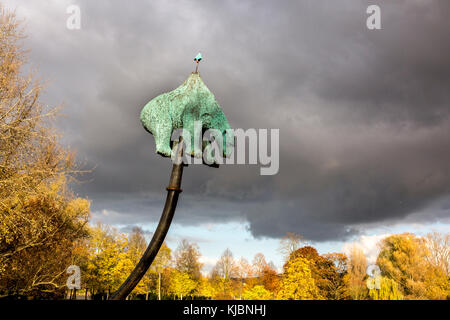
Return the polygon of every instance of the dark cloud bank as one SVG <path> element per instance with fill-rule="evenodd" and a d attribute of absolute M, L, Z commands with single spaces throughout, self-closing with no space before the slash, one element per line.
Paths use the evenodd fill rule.
<path fill-rule="evenodd" d="M 141 126 L 138 116 L 145 103 L 158 94 L 177 87 L 194 68 L 192 59 L 199 50 L 205 55 L 200 70 L 205 82 L 215 94 L 233 128 L 280 128 L 280 170 L 277 176 L 260 176 L 258 166 L 223 166 L 219 169 L 191 165 L 185 172 L 182 196 L 174 222 L 188 224 L 236 220 L 249 221 L 254 236 L 279 237 L 289 231 L 297 232 L 314 241 L 345 239 L 366 227 L 402 221 L 431 222 L 449 219 L 450 169 L 450 1 L 377 1 L 382 11 L 382 31 L 369 31 L 365 26 L 367 1 L 311 1 L 187 1 L 179 2 L 155 1 L 80 1 L 83 29 L 76 31 L 65 30 L 65 3 L 44 6 L 27 4 L 35 20 L 28 21 L 28 45 L 32 50 L 32 61 L 50 81 L 46 98 L 52 104 L 64 102 L 67 116 L 61 123 L 67 133 L 66 142 L 76 149 L 80 158 L 97 167 L 92 174 L 83 178 L 89 182 L 76 186 L 77 192 L 93 199 L 93 211 L 109 210 L 103 218 L 112 223 L 137 224 L 157 220 L 161 210 L 171 162 L 154 154 L 154 140 Z"/>

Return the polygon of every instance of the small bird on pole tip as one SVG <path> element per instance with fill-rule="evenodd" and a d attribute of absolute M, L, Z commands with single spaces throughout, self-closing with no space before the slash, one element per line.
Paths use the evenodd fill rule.
<path fill-rule="evenodd" d="M 198 73 L 198 67 L 199 63 L 202 59 L 202 54 L 200 53 L 198 53 L 196 57 L 195 56 L 194 60 L 197 64 L 196 63 L 196 68 L 195 73 Z"/>

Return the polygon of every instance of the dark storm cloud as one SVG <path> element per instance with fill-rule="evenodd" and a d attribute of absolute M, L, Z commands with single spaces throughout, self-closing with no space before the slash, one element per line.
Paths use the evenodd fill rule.
<path fill-rule="evenodd" d="M 194 68 L 192 59 L 199 50 L 205 55 L 200 67 L 205 82 L 214 93 L 234 128 L 280 128 L 280 173 L 275 176 L 260 176 L 257 166 L 222 166 L 219 170 L 195 165 L 185 170 L 182 198 L 175 222 L 186 224 L 197 224 L 211 221 L 248 220 L 253 235 L 278 237 L 289 231 L 300 233 L 313 240 L 343 239 L 359 232 L 366 226 L 402 221 L 430 222 L 449 218 L 448 199 L 450 187 L 450 44 L 447 40 L 450 29 L 450 2 L 418 0 L 377 1 L 382 11 L 382 31 L 370 31 L 365 27 L 366 9 L 373 1 L 265 1 L 135 1 L 133 5 L 120 1 L 79 1 L 82 14 L 82 30 L 70 31 L 65 28 L 65 8 L 70 2 L 48 1 L 46 5 L 7 1 L 8 7 L 19 6 L 18 13 L 28 18 L 28 45 L 32 50 L 31 60 L 50 81 L 46 98 L 49 104 L 64 102 L 67 116 L 60 122 L 66 133 L 65 142 L 78 150 L 79 157 L 97 168 L 75 189 L 93 200 L 93 211 L 108 222 L 126 225 L 134 225 L 159 219 L 171 162 L 154 154 L 154 140 L 142 128 L 138 118 L 140 110 L 148 100 L 179 85 Z"/>

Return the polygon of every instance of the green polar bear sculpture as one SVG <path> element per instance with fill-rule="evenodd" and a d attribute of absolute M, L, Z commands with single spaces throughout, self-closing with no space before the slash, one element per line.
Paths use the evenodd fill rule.
<path fill-rule="evenodd" d="M 230 126 L 223 112 L 212 93 L 204 83 L 199 73 L 191 73 L 184 83 L 174 90 L 157 96 L 145 105 L 141 112 L 140 120 L 146 130 L 154 136 L 156 147 L 156 153 L 170 158 L 172 152 L 171 143 L 171 137 L 174 130 L 179 129 L 184 129 L 189 132 L 191 139 L 189 148 L 186 152 L 197 157 L 202 157 L 201 150 L 195 149 L 194 132 L 195 125 L 201 123 L 201 129 L 200 134 L 206 130 L 211 129 L 217 129 L 222 135 L 223 155 L 229 155 L 230 148 L 232 141 Z M 215 162 L 215 160 L 208 157 L 210 161 Z"/>

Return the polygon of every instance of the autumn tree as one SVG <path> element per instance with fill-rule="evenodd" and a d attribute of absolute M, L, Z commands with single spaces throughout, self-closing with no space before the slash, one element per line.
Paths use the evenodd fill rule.
<path fill-rule="evenodd" d="M 448 277 L 443 269 L 430 262 L 427 258 L 430 254 L 424 238 L 414 236 L 414 234 L 407 233 L 403 234 L 392 235 L 384 239 L 381 244 L 381 249 L 376 263 L 380 267 L 382 275 L 387 277 L 396 282 L 399 286 L 406 299 L 445 299 L 449 296 L 450 288 L 450 283 Z"/>
<path fill-rule="evenodd" d="M 290 256 L 294 251 L 298 250 L 305 241 L 305 239 L 300 235 L 295 233 L 289 232 L 281 239 L 279 249 L 279 251 L 283 256 L 285 260 L 288 260 Z"/>
<path fill-rule="evenodd" d="M 161 300 L 162 291 L 163 273 L 164 269 L 170 266 L 172 261 L 171 254 L 171 249 L 167 246 L 165 242 L 164 242 L 159 250 L 157 255 L 154 260 L 149 271 L 156 274 L 156 290 L 159 300 Z M 148 291 L 147 293 L 147 299 L 148 297 Z"/>
<path fill-rule="evenodd" d="M 93 294 L 98 293 L 106 300 L 111 292 L 116 290 L 129 274 L 134 267 L 133 262 L 127 257 L 128 241 L 126 235 L 120 233 L 114 228 L 98 223 L 91 231 L 91 236 L 89 240 L 89 260 L 83 273 L 86 281 L 88 282 Z"/>
<path fill-rule="evenodd" d="M 239 299 L 242 299 L 242 293 L 244 288 L 244 284 L 251 288 L 252 287 L 256 284 L 253 277 L 254 273 L 253 266 L 249 263 L 247 259 L 243 257 L 241 257 L 236 263 L 236 276 L 239 282 Z"/>
<path fill-rule="evenodd" d="M 174 296 L 178 296 L 181 300 L 188 295 L 192 294 L 196 288 L 198 284 L 195 280 L 192 279 L 190 275 L 186 272 L 181 272 L 176 269 L 172 269 L 170 276 L 170 281 L 169 290 Z"/>
<path fill-rule="evenodd" d="M 245 257 L 241 257 L 237 262 L 237 276 L 240 278 L 245 279 L 250 278 L 254 276 L 254 270 L 252 264 L 251 265 Z"/>
<path fill-rule="evenodd" d="M 87 266 L 89 263 L 90 253 L 89 242 L 88 238 L 84 238 L 79 240 L 75 243 L 71 265 L 75 265 L 80 267 L 81 275 L 82 276 L 81 281 L 81 289 L 84 293 L 84 299 L 88 299 L 89 292 L 91 294 L 93 293 L 88 290 L 90 290 L 89 283 L 86 278 L 86 274 L 84 274 L 84 271 L 87 270 Z M 90 230 L 90 227 L 87 228 Z M 88 234 L 90 233 L 88 230 Z"/>
<path fill-rule="evenodd" d="M 332 262 L 334 267 L 335 273 L 333 273 L 333 276 L 328 278 L 327 296 L 331 299 L 336 300 L 345 300 L 350 298 L 350 295 L 348 291 L 349 275 L 348 271 L 349 263 L 348 257 L 342 253 L 330 253 L 322 256 Z"/>
<path fill-rule="evenodd" d="M 307 259 L 298 256 L 288 260 L 284 267 L 284 272 L 281 279 L 280 289 L 277 296 L 277 299 L 284 300 L 305 300 L 318 299 L 322 298 L 319 293 L 319 291 L 311 274 L 311 271 L 309 267 L 310 264 Z"/>
<path fill-rule="evenodd" d="M 138 227 L 134 227 L 128 237 L 128 239 L 125 259 L 128 260 L 126 264 L 131 264 L 132 266 L 131 271 L 136 266 L 145 251 L 147 246 L 147 242 L 144 235 L 142 228 Z M 130 296 L 136 296 L 140 294 L 145 294 L 148 299 L 148 289 L 150 280 L 147 273 L 143 278 L 137 285 L 131 293 Z M 120 277 L 123 278 L 123 276 Z"/>
<path fill-rule="evenodd" d="M 433 232 L 428 234 L 425 238 L 425 244 L 427 251 L 427 256 L 426 256 L 428 263 L 441 270 L 450 278 L 450 233 L 442 234 L 437 232 Z"/>
<path fill-rule="evenodd" d="M 270 264 L 269 263 L 263 271 L 261 278 L 261 283 L 264 288 L 271 293 L 271 298 L 275 298 L 280 288 L 280 277 L 277 272 L 275 268 Z"/>
<path fill-rule="evenodd" d="M 264 270 L 267 268 L 267 262 L 263 253 L 257 253 L 254 257 L 253 261 L 252 261 L 254 273 L 256 277 L 260 280 L 262 278 Z"/>
<path fill-rule="evenodd" d="M 53 125 L 57 115 L 57 108 L 49 109 L 39 99 L 44 86 L 35 78 L 35 73 L 25 69 L 27 51 L 23 49 L 24 34 L 14 13 L 0 6 L 0 204 L 0 295 L 24 295 L 39 296 L 63 293 L 66 280 L 66 269 L 72 262 L 76 242 L 87 236 L 86 224 L 89 218 L 89 201 L 74 196 L 68 187 L 72 175 L 75 171 L 73 154 L 59 143 L 59 137 Z"/>
<path fill-rule="evenodd" d="M 175 262 L 175 268 L 179 271 L 188 274 L 193 280 L 197 281 L 201 278 L 201 274 L 202 264 L 199 259 L 200 259 L 201 255 L 198 247 L 195 243 L 191 243 L 183 238 L 176 250 L 174 254 Z"/>
<path fill-rule="evenodd" d="M 361 249 L 354 244 L 350 249 L 348 256 L 349 257 L 348 268 L 348 291 L 352 299 L 357 300 L 362 300 L 367 298 L 367 290 L 366 281 L 367 275 L 366 271 L 368 266 L 366 257 Z"/>
<path fill-rule="evenodd" d="M 242 295 L 242 299 L 247 300 L 269 300 L 273 297 L 272 293 L 263 286 L 259 285 L 257 285 L 252 288 L 248 289 L 245 290 Z"/>
<path fill-rule="evenodd" d="M 128 256 L 130 260 L 131 260 L 133 264 L 137 264 L 142 256 L 143 252 L 146 250 L 147 244 L 142 228 L 138 227 L 134 227 L 128 237 Z"/>
<path fill-rule="evenodd" d="M 231 250 L 227 248 L 217 262 L 212 271 L 211 276 L 212 282 L 216 289 L 216 297 L 220 297 L 222 299 L 231 299 L 233 296 L 233 282 L 232 278 L 236 278 L 239 274 L 239 269 L 233 257 Z M 238 288 L 241 288 L 242 282 L 238 283 Z"/>
<path fill-rule="evenodd" d="M 393 280 L 389 278 L 385 277 L 380 277 L 379 282 L 379 288 L 370 288 L 368 295 L 371 300 L 403 300 L 403 295 L 399 288 L 398 284 Z"/>
<path fill-rule="evenodd" d="M 169 266 L 162 269 L 161 278 L 161 285 L 160 289 L 161 293 L 161 299 L 163 299 L 172 295 L 171 288 L 171 278 L 172 272 L 174 269 L 170 266 Z M 156 288 L 155 284 L 152 288 Z"/>
<path fill-rule="evenodd" d="M 237 267 L 237 266 L 233 257 L 231 250 L 227 248 L 217 262 L 215 266 L 215 268 L 217 275 L 227 280 L 231 279 L 232 277 L 236 277 L 238 272 Z"/>
<path fill-rule="evenodd" d="M 308 261 L 312 276 L 321 296 L 327 299 L 333 299 L 342 298 L 336 288 L 340 288 L 344 287 L 343 278 L 337 271 L 333 261 L 324 256 L 319 255 L 316 249 L 310 246 L 305 246 L 294 251 L 291 255 L 290 259 L 300 257 Z"/>
<path fill-rule="evenodd" d="M 211 299 L 217 295 L 217 289 L 214 285 L 214 280 L 206 277 L 202 277 L 200 281 L 200 283 L 197 289 L 198 295 L 205 298 Z"/>

